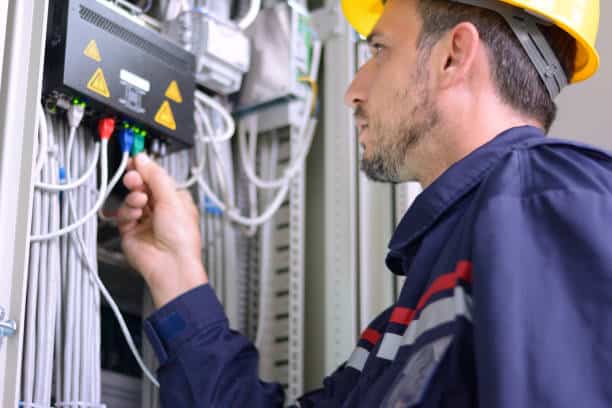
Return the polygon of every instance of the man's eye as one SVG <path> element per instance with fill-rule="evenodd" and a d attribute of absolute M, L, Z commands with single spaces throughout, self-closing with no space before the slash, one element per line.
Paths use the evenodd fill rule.
<path fill-rule="evenodd" d="M 378 57 L 383 50 L 384 50 L 384 46 L 383 45 L 378 43 L 375 43 L 371 45 L 371 50 L 372 56 L 377 57 Z"/>

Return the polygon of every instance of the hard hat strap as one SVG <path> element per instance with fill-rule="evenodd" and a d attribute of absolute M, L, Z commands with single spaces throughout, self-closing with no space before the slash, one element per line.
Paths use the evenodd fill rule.
<path fill-rule="evenodd" d="M 554 99 L 568 83 L 568 79 L 556 55 L 548 42 L 538 27 L 538 22 L 542 24 L 546 20 L 542 20 L 524 10 L 518 8 L 501 2 L 497 0 L 449 0 L 451 1 L 488 9 L 494 11 L 503 16 L 510 26 L 532 62 L 544 83 L 552 99 Z"/>

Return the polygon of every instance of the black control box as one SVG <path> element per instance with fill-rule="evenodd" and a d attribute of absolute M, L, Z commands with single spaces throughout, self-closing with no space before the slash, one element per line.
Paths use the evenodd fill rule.
<path fill-rule="evenodd" d="M 149 137 L 156 137 L 168 143 L 169 152 L 193 146 L 194 123 L 195 59 L 193 55 L 105 0 L 53 0 L 50 2 L 43 87 L 43 96 L 48 99 L 72 99 L 76 97 L 87 102 L 87 114 L 96 117 L 111 115 L 121 121 L 126 120 L 148 131 Z"/>

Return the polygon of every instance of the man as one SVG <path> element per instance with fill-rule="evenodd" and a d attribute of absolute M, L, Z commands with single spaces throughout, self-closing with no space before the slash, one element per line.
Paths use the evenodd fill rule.
<path fill-rule="evenodd" d="M 388 0 L 343 0 L 344 13 L 356 30 L 367 37 L 374 55 L 358 72 L 345 97 L 354 109 L 363 150 L 362 169 L 374 180 L 393 182 L 419 180 L 425 189 L 403 218 L 391 240 L 387 264 L 394 273 L 407 275 L 399 300 L 370 324 L 346 363 L 324 381 L 323 388 L 301 397 L 299 406 L 342 407 L 612 407 L 612 245 L 612 158 L 594 148 L 544 137 L 555 116 L 554 96 L 568 83 L 587 78 L 597 70 L 598 58 L 593 46 L 598 24 L 599 0 Z M 139 156 L 123 182 L 132 190 L 120 212 L 123 247 L 131 263 L 144 275 L 159 309 L 146 323 L 148 334 L 161 361 L 159 376 L 164 406 L 189 407 L 275 407 L 284 404 L 281 387 L 258 380 L 256 351 L 247 339 L 229 330 L 223 310 L 209 285 L 200 258 L 196 208 L 186 194 L 176 193 L 169 177 L 145 156 Z"/>

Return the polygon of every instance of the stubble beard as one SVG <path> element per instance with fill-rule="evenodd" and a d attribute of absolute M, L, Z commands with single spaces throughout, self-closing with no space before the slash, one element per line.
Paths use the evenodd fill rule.
<path fill-rule="evenodd" d="M 360 167 L 369 179 L 379 182 L 401 183 L 412 180 L 406 178 L 406 164 L 411 152 L 415 150 L 432 132 L 439 122 L 439 115 L 434 105 L 430 94 L 427 90 L 426 82 L 422 82 L 425 86 L 416 94 L 421 96 L 421 103 L 413 107 L 409 115 L 402 115 L 401 111 L 397 114 L 402 116 L 399 120 L 386 122 L 376 117 L 369 117 L 368 131 L 372 133 L 374 140 L 381 141 L 371 147 L 372 151 L 368 156 L 362 155 Z M 398 93 L 391 103 L 396 106 L 402 106 L 409 97 L 405 92 L 402 96 Z"/>

